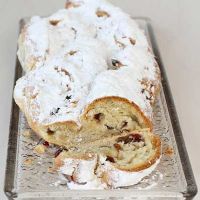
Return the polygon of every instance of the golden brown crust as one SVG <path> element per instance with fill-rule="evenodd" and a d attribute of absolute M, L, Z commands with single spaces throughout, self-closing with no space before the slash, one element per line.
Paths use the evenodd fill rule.
<path fill-rule="evenodd" d="M 135 103 L 130 101 L 127 99 L 121 97 L 115 96 L 107 96 L 105 97 L 99 98 L 95 100 L 86 107 L 88 108 L 85 108 L 85 110 L 83 114 L 83 116 L 86 120 L 87 118 L 87 114 L 91 109 L 95 107 L 96 104 L 100 102 L 101 103 L 102 103 L 107 100 L 111 100 L 121 102 L 123 102 L 130 105 L 132 107 L 139 113 L 142 118 L 143 121 L 145 125 L 144 129 L 145 128 L 149 128 L 151 131 L 153 128 L 153 127 L 152 123 L 148 117 L 146 116 L 145 115 Z"/>

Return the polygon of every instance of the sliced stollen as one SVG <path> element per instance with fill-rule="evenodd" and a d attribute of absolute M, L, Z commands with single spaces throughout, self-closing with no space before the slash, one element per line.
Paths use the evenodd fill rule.
<path fill-rule="evenodd" d="M 92 86 L 88 83 L 95 73 L 90 72 L 90 76 L 85 76 L 87 70 L 91 69 L 88 61 L 84 70 L 80 70 L 78 65 L 70 64 L 69 61 L 66 65 L 63 59 L 56 59 L 54 66 L 54 61 L 50 61 L 50 65 L 30 72 L 17 81 L 14 94 L 15 101 L 26 115 L 30 127 L 44 139 L 51 143 L 66 147 L 75 146 L 82 143 L 88 143 L 111 135 L 120 134 L 124 131 L 129 131 L 137 129 L 152 127 L 151 122 L 140 109 L 131 99 L 136 99 L 144 98 L 141 92 L 140 96 L 136 93 L 128 94 L 130 93 L 125 86 L 128 78 L 131 80 L 130 85 L 134 86 L 135 82 L 130 77 L 130 76 L 120 80 L 121 72 L 119 75 L 117 86 L 115 81 L 108 82 L 102 82 L 100 87 L 104 87 L 106 91 L 109 87 L 111 90 L 99 97 L 94 99 L 93 89 L 98 88 L 98 82 Z M 152 109 L 149 103 L 144 101 L 137 101 L 142 103 L 140 107 L 145 106 Z M 103 65 L 97 65 L 100 67 L 95 69 L 97 72 L 101 70 Z M 97 91 L 97 95 L 101 95 L 101 90 Z M 112 80 L 112 76 L 110 76 L 110 80 Z M 126 86 L 131 89 L 129 85 Z"/>
<path fill-rule="evenodd" d="M 26 75 L 17 81 L 14 93 L 14 97 L 16 102 L 25 115 L 31 128 L 43 138 L 49 142 L 62 146 L 68 147 L 83 143 L 87 143 L 126 131 L 132 131 L 137 129 L 146 128 L 152 129 L 152 107 L 159 89 L 160 81 L 160 75 L 159 70 L 144 33 L 132 19 L 118 8 L 103 0 L 75 0 L 73 1 L 67 1 L 66 8 L 59 11 L 47 18 L 33 17 L 25 26 L 20 35 L 19 42 L 18 56 L 23 68 L 27 72 Z"/>
<path fill-rule="evenodd" d="M 71 188 L 87 189 L 89 187 L 105 188 L 110 187 L 115 188 L 137 184 L 140 180 L 151 173 L 156 167 L 159 162 L 161 151 L 161 143 L 159 137 L 151 133 L 147 130 L 140 130 L 142 131 L 124 133 L 120 136 L 115 136 L 83 146 L 67 151 L 63 151 L 59 156 L 55 158 L 55 165 L 59 172 L 65 176 L 69 180 L 68 186 Z"/>

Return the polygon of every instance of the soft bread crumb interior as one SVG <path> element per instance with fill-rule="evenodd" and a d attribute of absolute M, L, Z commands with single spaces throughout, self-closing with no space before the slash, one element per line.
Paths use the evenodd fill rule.
<path fill-rule="evenodd" d="M 91 154 L 89 153 L 94 154 L 105 156 L 106 160 L 114 164 L 115 166 L 121 168 L 119 169 L 129 170 L 141 165 L 149 160 L 153 157 L 155 156 L 157 150 L 155 146 L 153 145 L 152 140 L 152 135 L 147 132 L 133 132 L 131 133 L 123 134 L 123 136 L 118 137 L 114 137 L 114 139 L 110 139 L 106 140 L 106 139 L 102 142 L 95 142 L 94 144 L 90 144 L 90 146 L 86 145 L 82 147 L 78 147 L 75 149 L 73 148 L 68 151 L 64 152 L 64 154 L 63 159 L 70 158 L 78 158 L 76 157 L 83 158 L 85 154 L 86 155 Z"/>
<path fill-rule="evenodd" d="M 92 107 L 88 108 L 87 112 L 82 116 L 81 121 L 82 126 L 80 128 L 72 124 L 61 123 L 57 124 L 53 124 L 45 128 L 43 132 L 43 137 L 47 139 L 47 141 L 60 145 L 65 146 L 66 148 L 92 142 L 109 137 L 122 134 L 124 132 L 130 132 L 135 130 L 139 130 L 147 126 L 144 122 L 143 118 L 133 105 L 130 103 L 125 103 L 120 100 L 114 100 L 112 98 L 108 99 L 103 99 L 95 103 Z"/>

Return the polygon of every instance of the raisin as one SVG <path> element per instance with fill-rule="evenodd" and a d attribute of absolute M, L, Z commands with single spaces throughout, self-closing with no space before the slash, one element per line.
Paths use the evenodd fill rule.
<path fill-rule="evenodd" d="M 146 100 L 150 100 L 151 102 L 152 98 L 150 95 L 150 97 L 146 96 Z"/>
<path fill-rule="evenodd" d="M 49 127 L 47 130 L 48 135 L 49 134 L 50 135 L 54 134 L 54 130 L 53 132 Z"/>
<path fill-rule="evenodd" d="M 121 148 L 120 144 L 115 143 L 114 146 L 115 147 L 117 151 L 122 150 L 122 146 Z"/>
<path fill-rule="evenodd" d="M 61 69 L 60 71 L 64 73 L 65 75 L 70 76 L 70 75 L 67 70 L 66 70 L 62 68 Z"/>
<path fill-rule="evenodd" d="M 52 111 L 53 112 L 50 112 L 51 117 L 52 116 L 56 114 Z"/>
<path fill-rule="evenodd" d="M 112 59 L 112 65 L 117 68 L 121 68 L 120 67 L 124 66 L 121 62 L 115 59 Z"/>
<path fill-rule="evenodd" d="M 121 127 L 122 128 L 126 127 L 128 123 L 127 121 L 123 121 Z"/>
<path fill-rule="evenodd" d="M 106 125 L 105 125 L 108 130 L 113 130 L 114 128 L 110 126 Z"/>
<path fill-rule="evenodd" d="M 139 142 L 143 141 L 143 139 L 141 135 L 139 134 L 133 134 L 129 135 L 129 138 L 133 138 L 134 142 Z"/>
<path fill-rule="evenodd" d="M 142 89 L 141 91 L 142 95 L 145 91 L 145 89 Z"/>
<path fill-rule="evenodd" d="M 72 96 L 73 95 L 67 95 L 65 98 L 65 100 L 70 100 Z"/>
<path fill-rule="evenodd" d="M 73 56 L 73 55 L 77 53 L 77 51 L 75 51 L 71 50 L 69 53 L 69 55 Z"/>
<path fill-rule="evenodd" d="M 109 162 L 115 163 L 115 161 L 113 157 L 109 156 L 107 156 L 106 161 L 111 161 Z"/>
<path fill-rule="evenodd" d="M 57 108 L 55 111 L 55 113 L 58 113 L 60 109 L 61 108 Z"/>
<path fill-rule="evenodd" d="M 141 135 L 136 133 L 135 134 L 131 134 L 127 136 L 121 137 L 120 136 L 117 140 L 117 142 L 124 142 L 124 144 L 127 144 L 133 142 L 139 142 L 143 141 L 143 139 Z"/>
<path fill-rule="evenodd" d="M 77 35 L 77 30 L 75 28 L 71 27 L 71 29 L 74 33 L 74 39 L 76 39 Z"/>
<path fill-rule="evenodd" d="M 94 115 L 94 119 L 99 122 L 103 119 L 104 115 L 105 114 L 99 113 L 98 113 Z"/>
<path fill-rule="evenodd" d="M 55 107 L 51 113 L 50 111 L 50 115 L 55 115 L 59 112 L 60 108 L 56 108 L 55 110 Z"/>

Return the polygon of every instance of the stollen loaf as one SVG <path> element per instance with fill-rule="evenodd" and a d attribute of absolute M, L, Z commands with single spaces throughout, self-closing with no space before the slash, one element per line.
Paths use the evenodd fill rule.
<path fill-rule="evenodd" d="M 31 128 L 41 137 L 47 141 L 67 148 L 96 141 L 108 137 L 145 128 L 152 130 L 152 113 L 153 107 L 160 84 L 160 72 L 147 40 L 143 32 L 132 18 L 118 8 L 103 0 L 74 0 L 72 1 L 67 1 L 65 9 L 60 10 L 51 16 L 42 18 L 38 16 L 32 17 L 28 23 L 24 26 L 19 38 L 18 58 L 26 74 L 17 81 L 14 92 L 14 97 L 16 102 L 24 113 Z"/>

